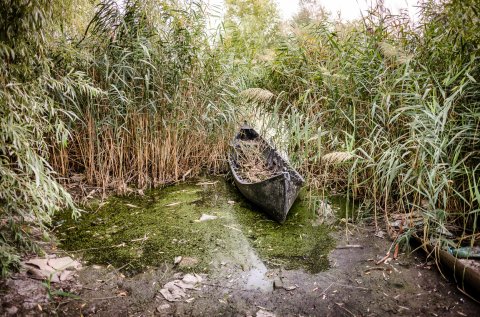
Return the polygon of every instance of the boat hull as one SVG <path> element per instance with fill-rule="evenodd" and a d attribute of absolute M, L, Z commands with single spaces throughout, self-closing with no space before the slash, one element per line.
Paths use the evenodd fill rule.
<path fill-rule="evenodd" d="M 284 222 L 292 205 L 296 199 L 303 184 L 304 180 L 278 153 L 274 148 L 267 143 L 264 139 L 260 137 L 256 131 L 248 127 L 242 127 L 240 131 L 233 140 L 233 148 L 241 140 L 254 140 L 265 143 L 265 151 L 263 154 L 267 164 L 279 171 L 278 174 L 268 179 L 258 182 L 251 182 L 241 179 L 237 172 L 239 167 L 236 160 L 235 151 L 231 151 L 229 158 L 230 169 L 237 187 L 242 194 L 250 201 L 258 206 L 272 218 L 280 223 Z"/>

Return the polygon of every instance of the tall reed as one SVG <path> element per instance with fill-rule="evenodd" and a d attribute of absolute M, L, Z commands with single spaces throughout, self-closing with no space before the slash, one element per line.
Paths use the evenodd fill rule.
<path fill-rule="evenodd" d="M 142 188 L 163 184 L 198 175 L 202 169 L 217 172 L 224 169 L 224 155 L 228 141 L 228 133 L 235 114 L 228 105 L 220 102 L 222 87 L 217 54 L 211 47 L 209 36 L 205 31 L 204 8 L 201 4 L 192 3 L 182 6 L 173 1 L 127 1 L 121 9 L 116 1 L 104 1 L 98 6 L 80 48 L 90 54 L 88 65 L 82 58 L 76 65 L 92 78 L 95 86 L 101 88 L 104 93 L 97 98 L 85 100 L 78 108 L 72 109 L 81 120 L 73 122 L 71 147 L 54 155 L 55 168 L 66 174 L 73 171 L 85 173 L 88 183 L 105 188 L 124 190 L 128 184 Z"/>
<path fill-rule="evenodd" d="M 425 1 L 420 5 L 422 13 L 420 21 L 415 25 L 404 15 L 391 15 L 379 2 L 362 21 L 346 23 L 332 20 L 327 16 L 310 20 L 298 20 L 277 46 L 274 61 L 265 64 L 263 75 L 257 75 L 255 86 L 265 88 L 277 95 L 277 108 L 284 111 L 281 116 L 289 130 L 288 145 L 292 157 L 313 184 L 320 187 L 333 186 L 335 190 L 350 193 L 355 197 L 370 201 L 378 228 L 382 225 L 378 220 L 387 222 L 390 214 L 414 212 L 424 215 L 423 241 L 441 246 L 466 243 L 464 236 L 470 237 L 469 244 L 478 243 L 477 221 L 480 203 L 478 192 L 480 137 L 478 28 L 475 24 L 475 12 L 479 12 L 479 5 L 473 0 L 461 6 L 458 1 Z M 345 153 L 349 160 L 340 160 L 337 165 L 327 163 L 321 157 L 330 152 Z M 457 239 L 445 238 L 448 229 Z"/>
<path fill-rule="evenodd" d="M 38 251 L 38 241 L 49 237 L 46 226 L 50 223 L 52 215 L 61 208 L 71 207 L 74 216 L 79 215 L 68 192 L 56 181 L 57 175 L 48 162 L 50 145 L 64 146 L 68 138 L 68 131 L 62 117 L 75 116 L 65 108 L 78 104 L 80 95 L 94 97 L 98 91 L 92 88 L 83 73 L 73 70 L 65 74 L 55 69 L 53 58 L 49 49 L 50 41 L 49 32 L 56 29 L 56 23 L 63 20 L 52 13 L 59 7 L 59 3 L 39 0 L 34 2 L 16 1 L 0 1 L 0 240 L 0 269 L 2 278 L 13 268 L 18 268 L 20 253 Z"/>

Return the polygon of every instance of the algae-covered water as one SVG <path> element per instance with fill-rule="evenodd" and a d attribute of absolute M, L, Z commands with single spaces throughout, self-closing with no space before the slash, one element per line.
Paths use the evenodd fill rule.
<path fill-rule="evenodd" d="M 159 266 L 164 263 L 173 263 L 175 257 L 181 256 L 183 260 L 179 268 L 184 271 L 209 271 L 230 262 L 245 270 L 267 267 L 302 268 L 311 273 L 316 273 L 329 268 L 328 253 L 334 246 L 334 241 L 329 235 L 330 230 L 326 225 L 319 225 L 317 211 L 303 192 L 290 211 L 286 222 L 282 225 L 271 220 L 239 194 L 235 187 L 222 178 L 216 178 L 193 183 L 186 183 L 147 192 L 144 196 L 126 197 L 113 197 L 101 204 L 92 204 L 84 208 L 86 211 L 78 221 L 70 219 L 67 213 L 59 216 L 56 221 L 56 231 L 61 243 L 61 247 L 67 251 L 80 255 L 91 264 L 111 264 L 129 274 L 141 272 L 150 266 Z M 218 217 L 207 221 L 198 221 L 203 214 Z"/>

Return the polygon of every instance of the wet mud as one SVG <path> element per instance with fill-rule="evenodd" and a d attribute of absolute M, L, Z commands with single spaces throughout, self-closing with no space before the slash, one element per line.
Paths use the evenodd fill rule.
<path fill-rule="evenodd" d="M 341 199 L 330 198 L 331 205 L 314 199 L 315 195 L 303 192 L 291 211 L 284 226 L 272 221 L 242 198 L 230 183 L 222 179 L 204 179 L 195 183 L 183 184 L 149 192 L 142 197 L 113 197 L 105 203 L 94 203 L 85 208 L 86 212 L 81 219 L 75 221 L 66 217 L 56 219 L 56 234 L 60 241 L 61 252 L 82 259 L 86 265 L 78 272 L 76 281 L 65 289 L 79 297 L 56 296 L 49 306 L 42 301 L 42 312 L 33 304 L 20 313 L 68 316 L 263 316 L 372 316 L 478 316 L 480 306 L 456 289 L 455 284 L 443 278 L 433 263 L 426 260 L 422 253 L 401 253 L 398 259 L 376 264 L 392 245 L 390 240 L 375 236 L 373 227 L 365 220 L 354 225 L 345 220 L 353 215 L 358 220 L 361 213 Z M 189 289 L 185 298 L 175 302 L 168 302 L 160 291 L 167 283 L 187 273 L 202 275 L 202 282 L 193 289 Z M 338 221 L 324 221 L 327 214 L 335 214 Z M 5 310 L 13 305 L 8 303 L 2 306 Z"/>

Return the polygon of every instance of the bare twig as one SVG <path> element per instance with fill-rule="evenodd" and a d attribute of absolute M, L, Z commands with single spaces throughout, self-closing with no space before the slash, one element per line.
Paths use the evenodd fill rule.
<path fill-rule="evenodd" d="M 344 249 L 359 248 L 363 249 L 363 246 L 361 245 L 347 245 L 343 246 L 337 246 L 336 249 Z"/>

